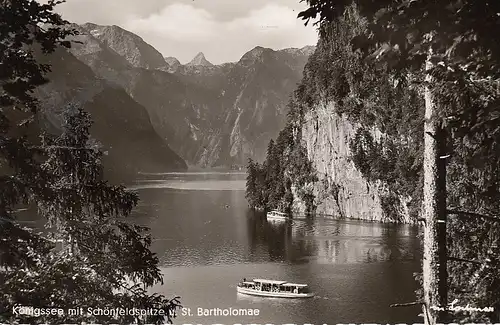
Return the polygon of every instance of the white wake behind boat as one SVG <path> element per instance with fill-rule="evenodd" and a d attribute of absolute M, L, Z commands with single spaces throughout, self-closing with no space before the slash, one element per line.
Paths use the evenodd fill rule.
<path fill-rule="evenodd" d="M 244 281 L 238 284 L 237 291 L 239 293 L 250 295 L 267 297 L 288 298 L 309 298 L 315 295 L 309 291 L 308 285 L 304 284 L 290 283 L 286 281 L 282 281 L 261 279 L 253 279 L 253 281 Z"/>
<path fill-rule="evenodd" d="M 279 211 L 273 210 L 274 211 L 270 211 L 265 215 L 267 216 L 267 220 L 285 220 L 289 219 L 288 215 L 285 213 Z"/>

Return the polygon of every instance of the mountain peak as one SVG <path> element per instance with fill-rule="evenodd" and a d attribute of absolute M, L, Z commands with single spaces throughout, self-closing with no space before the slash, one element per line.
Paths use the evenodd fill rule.
<path fill-rule="evenodd" d="M 167 71 L 172 73 L 177 71 L 181 65 L 181 64 L 177 58 L 173 57 L 165 57 L 164 59 L 168 66 L 166 70 Z"/>
<path fill-rule="evenodd" d="M 104 46 L 108 48 L 127 60 L 132 66 L 150 69 L 159 69 L 165 67 L 165 61 L 161 53 L 152 46 L 144 41 L 141 37 L 116 25 L 99 25 L 92 23 L 87 23 L 80 26 L 84 33 L 90 35 L 99 41 Z"/>
<path fill-rule="evenodd" d="M 312 45 L 307 45 L 309 46 L 305 46 L 299 50 L 301 50 L 301 51 L 304 55 L 308 55 L 308 56 L 313 54 L 315 52 L 316 48 L 316 46 Z"/>
<path fill-rule="evenodd" d="M 164 57 L 165 61 L 170 65 L 180 65 L 180 63 L 178 59 L 174 57 Z"/>
<path fill-rule="evenodd" d="M 267 51 L 271 51 L 273 50 L 269 48 L 265 48 L 261 46 L 256 46 L 251 50 L 246 53 L 247 54 L 251 54 L 253 56 L 258 56 L 262 54 L 263 52 Z"/>
<path fill-rule="evenodd" d="M 186 65 L 191 66 L 212 66 L 214 65 L 207 60 L 202 52 L 200 52 Z"/>
<path fill-rule="evenodd" d="M 315 51 L 316 47 L 314 46 L 309 45 L 301 48 L 286 48 L 279 51 L 295 55 L 308 56 L 310 56 Z"/>
<path fill-rule="evenodd" d="M 269 48 L 265 48 L 261 46 L 256 46 L 251 50 L 247 52 L 243 55 L 239 61 L 240 63 L 245 64 L 245 65 L 255 61 L 256 60 L 262 60 L 263 58 L 264 53 L 271 53 L 275 52 L 273 50 Z"/>

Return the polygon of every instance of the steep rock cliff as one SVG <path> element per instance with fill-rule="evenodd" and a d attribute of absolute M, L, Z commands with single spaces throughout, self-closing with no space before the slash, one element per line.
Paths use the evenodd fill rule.
<path fill-rule="evenodd" d="M 385 220 L 386 214 L 382 206 L 383 196 L 388 194 L 388 189 L 380 182 L 371 182 L 365 179 L 360 171 L 356 169 L 351 157 L 350 141 L 354 136 L 358 127 L 345 116 L 340 116 L 336 113 L 334 103 L 326 103 L 318 106 L 306 114 L 302 126 L 301 143 L 305 148 L 309 159 L 312 163 L 319 181 L 309 185 L 314 196 L 315 213 L 321 215 L 378 221 Z M 397 214 L 402 216 L 401 221 L 406 223 L 410 222 L 407 206 L 403 204 L 398 207 Z M 295 202 L 294 207 L 295 213 L 305 214 L 305 205 L 295 194 Z M 380 137 L 380 132 L 373 128 L 372 133 L 375 137 Z"/>

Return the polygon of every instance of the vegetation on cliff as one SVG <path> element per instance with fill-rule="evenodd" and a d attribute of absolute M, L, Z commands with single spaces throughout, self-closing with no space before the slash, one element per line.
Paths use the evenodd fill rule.
<path fill-rule="evenodd" d="M 499 321 L 500 297 L 499 286 L 499 219 L 490 216 L 499 212 L 498 146 L 500 142 L 498 122 L 500 94 L 498 88 L 500 48 L 495 36 L 488 31 L 499 26 L 499 3 L 494 1 L 356 1 L 360 12 L 367 20 L 366 34 L 355 24 L 347 34 L 349 48 L 343 50 L 349 55 L 359 53 L 358 62 L 363 62 L 365 69 L 357 70 L 358 64 L 342 57 L 327 61 L 338 67 L 329 67 L 327 71 L 339 71 L 344 74 L 329 83 L 342 92 L 329 91 L 328 87 L 319 88 L 332 94 L 331 98 L 354 120 L 360 122 L 362 127 L 351 143 L 354 150 L 354 161 L 366 177 L 381 180 L 403 194 L 410 194 L 417 207 L 421 201 L 424 226 L 423 303 L 426 324 L 441 321 Z M 325 40 L 331 26 L 335 32 L 341 22 L 352 17 L 352 10 L 346 10 L 348 2 L 328 0 L 307 0 L 310 8 L 298 15 L 308 20 L 319 16 Z M 497 312 L 470 312 L 452 313 L 446 306 L 455 299 L 464 304 L 493 307 Z M 350 70 L 361 72 L 355 82 L 360 89 L 351 86 L 348 92 L 334 85 L 349 83 Z M 395 144 L 398 148 L 398 154 L 411 163 L 401 169 L 391 156 Z M 386 102 L 374 111 L 369 99 L 372 95 Z M 373 123 L 384 134 L 375 141 L 370 128 Z M 410 106 L 416 107 L 414 123 L 407 119 L 411 114 Z M 397 83 L 394 88 L 404 93 L 395 93 L 386 84 Z M 442 312 L 431 308 L 437 305 L 443 307 Z M 373 71 L 383 73 L 373 79 Z M 367 91 L 368 97 L 363 98 L 363 91 Z M 411 187 L 419 190 L 411 194 Z M 378 166 L 375 157 L 381 157 Z M 382 77 L 385 69 L 388 77 Z M 370 79 L 375 81 L 370 88 Z M 340 45 L 334 44 L 333 51 Z M 338 37 L 331 42 L 338 43 Z M 419 92 L 424 98 L 419 100 Z"/>
<path fill-rule="evenodd" d="M 321 37 L 315 52 L 311 56 L 304 70 L 304 76 L 288 106 L 288 121 L 283 133 L 287 128 L 295 131 L 296 136 L 288 138 L 290 147 L 297 148 L 303 155 L 297 155 L 300 166 L 307 166 L 305 175 L 300 172 L 301 168 L 282 168 L 280 173 L 270 173 L 265 176 L 283 183 L 280 179 L 288 172 L 289 180 L 304 176 L 315 177 L 315 172 L 301 143 L 301 126 L 304 122 L 304 115 L 322 103 L 335 103 L 335 114 L 340 116 L 344 115 L 358 127 L 355 138 L 351 139 L 352 160 L 368 181 L 381 181 L 388 187 L 388 192 L 382 196 L 383 205 L 386 219 L 395 221 L 401 218 L 393 212 L 401 205 L 400 198 L 410 198 L 411 215 L 416 220 L 420 204 L 419 200 L 422 187 L 420 182 L 422 163 L 421 157 L 422 143 L 421 138 L 413 135 L 422 131 L 423 111 L 423 104 L 417 90 L 395 81 L 386 65 L 374 65 L 363 61 L 360 53 L 354 51 L 350 43 L 352 37 L 367 31 L 367 20 L 361 18 L 355 10 L 351 10 L 344 17 L 320 28 Z M 301 199 L 306 201 L 311 210 L 314 198 L 309 190 L 303 192 Z M 272 196 L 273 187 L 264 187 L 263 197 Z M 375 129 L 383 133 L 376 140 L 373 134 Z M 306 182 L 296 183 L 296 188 L 300 191 Z M 282 147 L 274 155 L 286 155 Z M 269 152 L 265 164 L 276 160 L 270 157 Z M 269 206 L 276 208 L 276 203 Z M 247 193 L 253 193 L 250 188 Z"/>
<path fill-rule="evenodd" d="M 53 52 L 58 46 L 71 46 L 64 38 L 75 31 L 62 28 L 66 23 L 54 10 L 54 6 L 61 1 L 50 1 L 43 5 L 35 1 L 5 0 L 0 7 L 0 171 L 0 323 L 39 323 L 124 322 L 163 323 L 170 320 L 179 302 L 147 291 L 148 287 L 163 281 L 157 258 L 149 249 L 152 241 L 145 228 L 128 223 L 126 218 L 138 201 L 136 193 L 129 192 L 122 186 L 111 186 L 103 179 L 102 154 L 90 135 L 91 120 L 89 114 L 79 107 L 70 107 L 64 112 L 62 133 L 55 137 L 36 124 L 39 103 L 32 95 L 33 89 L 47 82 L 45 75 L 51 66 L 40 64 L 34 57 L 33 52 L 39 50 L 46 54 Z M 86 313 L 74 315 L 64 312 L 71 308 L 83 308 L 86 312 L 88 307 L 105 309 L 122 308 L 162 309 L 166 315 L 90 315 Z M 20 208 L 26 208 L 44 222 L 45 228 L 42 233 L 24 226 L 17 213 Z M 33 313 L 18 313 L 21 306 L 34 308 Z M 59 308 L 63 313 L 48 314 L 46 308 Z"/>
<path fill-rule="evenodd" d="M 390 70 L 387 64 L 373 64 L 364 60 L 361 53 L 352 49 L 351 38 L 368 33 L 367 20 L 361 17 L 355 8 L 351 8 L 346 14 L 333 22 L 320 27 L 321 38 L 316 51 L 307 67 L 310 71 L 305 74 L 304 90 L 308 111 L 313 110 L 323 101 L 335 104 L 335 113 L 339 116 L 345 115 L 357 128 L 356 134 L 350 141 L 353 163 L 369 182 L 380 181 L 384 183 L 389 191 L 382 196 L 382 205 L 386 219 L 395 221 L 400 218 L 393 213 L 399 210 L 400 198 L 410 198 L 410 216 L 416 221 L 420 207 L 422 167 L 422 139 L 414 134 L 421 134 L 423 129 L 423 101 L 417 87 L 410 85 L 407 80 L 398 80 Z"/>
<path fill-rule="evenodd" d="M 266 160 L 261 164 L 250 159 L 247 166 L 246 196 L 251 208 L 262 210 L 269 210 L 276 209 L 290 214 L 294 196 L 292 190 L 292 186 L 296 186 L 298 196 L 305 202 L 308 212 L 314 211 L 312 193 L 306 189 L 306 185 L 315 182 L 317 178 L 311 163 L 308 159 L 304 148 L 298 141 L 294 140 L 294 131 L 296 133 L 289 123 L 279 134 L 276 141 L 272 140 L 269 142 Z"/>

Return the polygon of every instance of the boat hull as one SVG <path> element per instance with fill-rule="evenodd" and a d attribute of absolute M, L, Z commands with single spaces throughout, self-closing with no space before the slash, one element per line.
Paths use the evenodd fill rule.
<path fill-rule="evenodd" d="M 267 220 L 272 221 L 285 221 L 289 219 L 290 218 L 284 217 L 279 217 L 271 216 L 267 216 Z"/>
<path fill-rule="evenodd" d="M 275 210 L 268 212 L 266 215 L 268 220 L 273 220 L 271 219 L 278 220 L 285 220 L 289 219 L 289 216 L 287 214 Z"/>
<path fill-rule="evenodd" d="M 314 296 L 314 294 L 312 293 L 303 293 L 281 292 L 274 292 L 262 291 L 245 288 L 239 287 L 238 285 L 237 290 L 237 292 L 243 294 L 266 297 L 285 298 L 310 298 Z"/>

